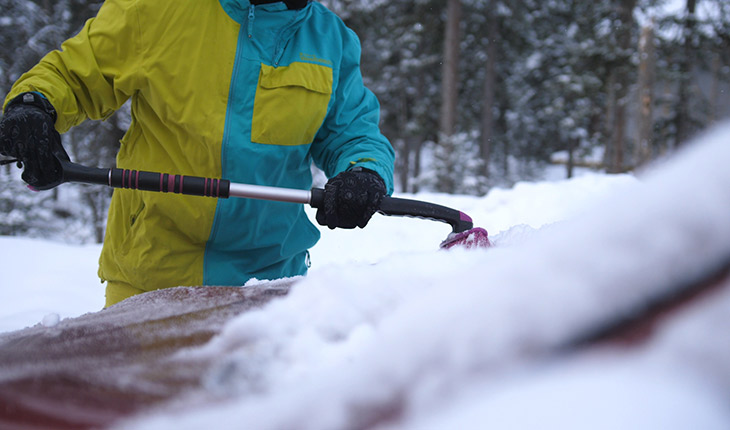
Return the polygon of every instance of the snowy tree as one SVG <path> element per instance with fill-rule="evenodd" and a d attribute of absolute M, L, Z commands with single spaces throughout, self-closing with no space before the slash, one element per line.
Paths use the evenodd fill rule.
<path fill-rule="evenodd" d="M 25 188 L 16 173 L 8 165 L 0 176 L 0 208 L 8 215 L 0 228 L 0 234 L 17 234 L 48 237 L 79 242 L 94 240 L 101 241 L 104 234 L 100 231 L 108 204 L 109 196 L 106 191 L 95 188 L 68 185 L 50 192 L 32 193 Z M 5 95 L 20 75 L 35 65 L 45 54 L 54 49 L 58 49 L 63 41 L 80 30 L 84 22 L 95 14 L 102 2 L 79 0 L 40 1 L 18 0 L 0 0 L 0 42 L 4 48 L 0 52 L 0 85 Z M 105 123 L 87 123 L 62 136 L 63 144 L 74 160 L 93 165 L 111 165 L 128 113 L 124 111 L 120 117 L 114 116 Z"/>
<path fill-rule="evenodd" d="M 506 126 L 505 138 L 513 144 L 511 154 L 519 159 L 530 160 L 546 160 L 554 151 L 567 150 L 588 150 L 604 139 L 600 119 L 605 99 L 604 88 L 607 48 L 604 41 L 611 28 L 604 28 L 608 6 L 606 2 L 592 2 L 567 1 L 563 2 L 524 2 L 525 9 L 516 11 L 518 29 L 514 37 L 520 37 L 513 47 L 510 62 L 510 74 L 505 77 L 509 97 L 507 101 L 505 117 Z"/>
<path fill-rule="evenodd" d="M 459 89 L 450 108 L 449 133 L 439 135 L 447 118 L 442 107 L 446 59 L 444 48 L 449 3 L 442 0 L 387 1 L 383 0 L 319 0 L 345 20 L 361 39 L 363 77 L 367 86 L 376 93 L 381 104 L 381 128 L 396 150 L 396 180 L 399 191 L 416 192 L 423 189 L 479 194 L 494 186 L 509 186 L 515 182 L 536 177 L 555 152 L 567 152 L 571 161 L 601 149 L 614 172 L 636 166 L 632 156 L 639 145 L 638 128 L 652 143 L 650 158 L 677 147 L 681 141 L 727 114 L 727 104 L 720 95 L 730 79 L 730 4 L 725 0 L 690 0 L 679 16 L 657 19 L 655 30 L 655 70 L 651 114 L 639 125 L 639 25 L 637 15 L 666 0 L 617 0 L 542 2 L 535 0 L 459 0 L 462 10 L 458 31 L 458 64 L 450 87 Z M 19 76 L 80 29 L 102 4 L 101 0 L 0 0 L 0 85 L 4 95 Z M 97 188 L 65 185 L 62 191 L 32 194 L 25 190 L 11 165 L 3 168 L 0 177 L 0 209 L 9 214 L 0 234 L 30 234 L 60 237 L 63 231 L 74 231 L 85 240 L 101 240 L 109 191 Z M 86 122 L 63 136 L 65 146 L 75 161 L 94 166 L 112 166 L 119 139 L 130 122 L 128 106 L 105 122 Z M 34 218 L 43 221 L 33 226 L 20 223 Z"/>
<path fill-rule="evenodd" d="M 655 139 L 663 143 L 662 151 L 673 149 L 687 141 L 713 121 L 717 120 L 718 90 L 719 83 L 730 81 L 730 50 L 729 45 L 730 7 L 725 0 L 688 0 L 681 14 L 667 17 L 658 22 L 657 80 L 663 88 L 662 94 L 658 98 L 656 108 L 660 113 L 655 128 Z M 711 83 L 708 88 L 702 89 L 709 77 Z"/>
<path fill-rule="evenodd" d="M 396 174 L 400 189 L 404 191 L 417 191 L 420 184 L 417 179 L 422 173 L 422 150 L 427 142 L 435 141 L 438 136 L 440 93 L 440 70 L 444 10 L 442 2 L 435 0 L 421 0 L 414 2 L 365 2 L 341 0 L 328 0 L 325 4 L 344 18 L 346 23 L 359 35 L 362 45 L 362 69 L 366 85 L 378 95 L 381 105 L 381 128 L 396 150 Z"/>
<path fill-rule="evenodd" d="M 13 81 L 19 77 L 21 73 L 41 57 L 45 52 L 40 53 L 35 50 L 37 44 L 31 42 L 39 29 L 43 28 L 45 23 L 49 21 L 48 15 L 36 3 L 25 0 L 0 0 L 0 47 L 0 86 L 3 96 L 8 92 Z M 19 41 L 23 42 L 22 46 Z"/>
<path fill-rule="evenodd" d="M 456 133 L 449 136 L 441 136 L 438 144 L 431 143 L 432 150 L 433 168 L 428 171 L 419 179 L 432 190 L 455 194 L 478 195 L 482 194 L 486 187 L 485 178 L 480 174 L 483 162 L 479 154 L 477 133 Z"/>

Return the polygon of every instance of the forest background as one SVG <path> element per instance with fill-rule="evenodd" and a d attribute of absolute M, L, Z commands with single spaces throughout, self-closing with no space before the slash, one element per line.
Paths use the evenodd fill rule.
<path fill-rule="evenodd" d="M 708 126 L 730 115 L 730 3 L 725 0 L 601 0 L 592 1 L 559 0 L 320 0 L 359 34 L 362 46 L 362 71 L 367 86 L 377 94 L 381 104 L 381 128 L 397 152 L 396 179 L 398 192 L 433 191 L 454 194 L 484 195 L 493 187 L 507 187 L 519 181 L 536 179 L 550 162 L 564 164 L 567 178 L 578 165 L 615 173 L 632 171 L 653 160 L 667 155 Z M 33 193 L 24 188 L 17 169 L 11 164 L 0 169 L 0 235 L 23 235 L 77 243 L 102 242 L 110 192 L 98 187 L 66 185 L 51 192 Z M 103 2 L 87 0 L 0 0 L 0 92 L 4 96 L 18 77 L 81 28 L 84 22 L 95 14 Z M 63 136 L 64 145 L 75 162 L 95 166 L 112 167 L 120 140 L 130 121 L 128 105 L 104 122 L 87 121 Z M 675 12 L 663 13 L 669 3 Z"/>

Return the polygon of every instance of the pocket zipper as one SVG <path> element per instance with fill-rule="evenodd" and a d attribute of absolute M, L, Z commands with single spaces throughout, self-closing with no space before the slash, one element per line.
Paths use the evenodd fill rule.
<path fill-rule="evenodd" d="M 139 217 L 139 216 L 144 209 L 145 208 L 145 204 L 143 202 L 142 204 L 138 210 L 133 214 L 130 217 L 130 227 L 132 227 L 136 222 Z"/>

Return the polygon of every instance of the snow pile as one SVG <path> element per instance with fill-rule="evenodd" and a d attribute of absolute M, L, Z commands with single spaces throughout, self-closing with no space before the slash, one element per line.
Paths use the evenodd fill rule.
<path fill-rule="evenodd" d="M 104 304 L 104 288 L 97 275 L 97 270 L 100 246 L 71 246 L 34 239 L 7 237 L 0 237 L 0 332 L 15 330 L 41 323 L 52 323 L 56 315 L 63 318 L 72 317 L 101 309 Z"/>
<path fill-rule="evenodd" d="M 208 359 L 213 363 L 201 378 L 204 391 L 230 399 L 214 404 L 201 403 L 195 395 L 118 425 L 124 429 L 339 429 L 358 428 L 399 429 L 489 428 L 624 429 L 728 429 L 730 420 L 726 399 L 730 397 L 730 313 L 730 288 L 728 284 L 664 325 L 646 345 L 632 349 L 602 348 L 579 352 L 566 348 L 572 341 L 672 291 L 667 289 L 706 275 L 730 257 L 730 152 L 730 124 L 716 131 L 673 161 L 639 177 L 589 174 L 567 181 L 517 184 L 512 190 L 494 190 L 485 198 L 420 194 L 412 197 L 457 208 L 473 216 L 476 226 L 487 228 L 495 249 L 437 251 L 450 229 L 445 223 L 376 216 L 365 230 L 323 232 L 322 240 L 312 251 L 313 267 L 308 277 L 299 281 L 289 295 L 230 321 L 219 335 L 204 347 L 180 351 L 175 361 Z M 0 297 L 0 332 L 37 324 L 53 327 L 62 319 L 101 308 L 104 288 L 95 277 L 99 247 L 74 247 L 26 239 L 0 238 L 0 270 L 4 274 Z"/>
<path fill-rule="evenodd" d="M 104 285 L 100 284 L 97 276 L 98 260 L 101 248 L 97 245 L 76 246 L 25 238 L 0 236 L 0 332 L 16 330 L 41 323 L 46 316 L 57 313 L 61 318 L 74 317 L 101 309 L 104 304 Z M 487 228 L 491 240 L 501 246 L 517 243 L 526 238 L 536 229 L 575 214 L 589 202 L 606 193 L 635 183 L 636 179 L 629 175 L 607 175 L 585 172 L 582 176 L 569 180 L 552 180 L 548 182 L 521 183 L 510 189 L 496 189 L 484 198 L 425 193 L 417 195 L 402 194 L 397 197 L 412 198 L 434 202 L 462 210 L 474 218 L 475 225 Z M 365 230 L 336 230 L 322 229 L 322 239 L 311 252 L 312 274 L 337 267 L 347 267 L 353 263 L 372 264 L 405 254 L 433 253 L 451 229 L 447 224 L 410 218 L 388 217 L 376 215 Z M 308 212 L 314 220 L 314 209 Z"/>
<path fill-rule="evenodd" d="M 730 344 L 723 335 L 730 327 L 730 285 L 725 285 L 698 310 L 679 317 L 639 351 L 594 351 L 561 358 L 555 354 L 579 337 L 632 312 L 686 282 L 696 281 L 726 263 L 730 252 L 730 146 L 730 126 L 725 126 L 669 163 L 645 175 L 640 182 L 596 202 L 589 211 L 574 209 L 575 218 L 533 231 L 521 226 L 492 238 L 499 246 L 488 250 L 443 252 L 416 250 L 392 255 L 380 261 L 330 265 L 313 271 L 285 298 L 234 319 L 204 348 L 180 353 L 179 360 L 206 355 L 215 363 L 205 377 L 207 390 L 235 395 L 233 400 L 197 408 L 175 406 L 121 425 L 122 429 L 195 429 L 204 427 L 273 429 L 424 428 L 536 428 L 728 428 L 730 418 L 725 401 L 730 393 Z M 369 239 L 347 241 L 345 246 L 356 248 Z M 529 240 L 504 240 L 528 234 Z"/>

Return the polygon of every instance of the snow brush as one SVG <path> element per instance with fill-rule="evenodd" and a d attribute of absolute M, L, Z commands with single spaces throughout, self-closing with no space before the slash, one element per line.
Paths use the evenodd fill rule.
<path fill-rule="evenodd" d="M 62 182 L 70 182 L 103 185 L 115 188 L 138 190 L 218 198 L 235 197 L 304 204 L 308 204 L 314 208 L 321 208 L 324 200 L 324 189 L 316 188 L 305 190 L 235 183 L 228 180 L 114 168 L 94 168 L 60 160 L 62 165 L 63 175 Z M 455 246 L 468 248 L 487 247 L 491 246 L 487 231 L 482 228 L 474 228 L 472 219 L 463 212 L 428 202 L 385 196 L 379 208 L 378 213 L 389 216 L 400 216 L 420 218 L 444 222 L 452 226 L 452 231 L 440 245 L 441 249 L 449 249 Z"/>

